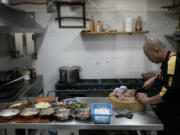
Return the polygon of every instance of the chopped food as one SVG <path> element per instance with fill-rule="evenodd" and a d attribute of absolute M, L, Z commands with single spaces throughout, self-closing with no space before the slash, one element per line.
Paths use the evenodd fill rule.
<path fill-rule="evenodd" d="M 115 96 L 119 96 L 120 99 L 125 99 L 125 95 L 124 97 L 123 93 L 126 93 L 127 89 L 127 87 L 125 86 L 120 86 L 122 87 L 115 88 L 113 91 L 113 95 Z"/>
<path fill-rule="evenodd" d="M 84 108 L 88 105 L 85 103 L 77 102 L 72 104 L 69 106 L 73 109 L 78 108 Z"/>
<path fill-rule="evenodd" d="M 135 95 L 135 91 L 132 91 L 128 93 L 128 97 L 134 97 Z"/>
<path fill-rule="evenodd" d="M 17 109 L 22 109 L 31 105 L 31 102 L 27 101 L 17 101 L 13 103 L 9 103 L 11 104 L 7 107 L 9 108 L 11 108 L 14 109 L 12 108 Z"/>
<path fill-rule="evenodd" d="M 38 113 L 31 111 L 26 111 L 21 114 L 21 115 L 26 116 L 36 115 Z"/>
<path fill-rule="evenodd" d="M 90 117 L 90 113 L 81 113 L 76 116 L 78 117 Z"/>
<path fill-rule="evenodd" d="M 61 113 L 57 113 L 56 116 L 59 117 L 68 117 L 70 115 L 68 113 L 62 112 Z"/>
<path fill-rule="evenodd" d="M 20 115 L 26 117 L 36 115 L 40 112 L 36 109 L 34 108 L 27 108 L 23 110 Z"/>
<path fill-rule="evenodd" d="M 50 115 L 54 113 L 54 109 L 50 108 L 46 109 L 45 109 L 41 111 L 40 115 Z"/>
<path fill-rule="evenodd" d="M 9 108 L 14 108 L 19 106 L 22 105 L 22 102 L 19 102 L 15 103 L 9 106 Z"/>
<path fill-rule="evenodd" d="M 100 108 L 95 108 L 94 110 L 94 114 L 108 114 L 109 115 L 110 114 L 110 110 L 107 108 L 102 108 L 104 107 Z"/>
<path fill-rule="evenodd" d="M 48 102 L 40 102 L 35 104 L 35 108 L 40 109 L 51 107 L 51 104 Z"/>
<path fill-rule="evenodd" d="M 59 104 L 54 108 L 58 109 L 63 108 L 67 108 L 67 106 L 65 102 L 60 102 L 60 104 Z"/>

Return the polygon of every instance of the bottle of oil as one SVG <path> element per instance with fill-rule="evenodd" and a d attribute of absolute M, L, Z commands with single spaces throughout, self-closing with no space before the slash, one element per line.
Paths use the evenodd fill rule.
<path fill-rule="evenodd" d="M 180 32 L 180 19 L 177 23 L 176 30 L 176 32 Z"/>
<path fill-rule="evenodd" d="M 95 28 L 95 23 L 94 18 L 95 17 L 91 16 L 91 20 L 89 24 L 89 31 L 91 32 L 95 32 L 96 31 Z"/>
<path fill-rule="evenodd" d="M 139 15 L 136 21 L 136 23 L 135 30 L 138 31 L 142 31 L 142 19 Z"/>

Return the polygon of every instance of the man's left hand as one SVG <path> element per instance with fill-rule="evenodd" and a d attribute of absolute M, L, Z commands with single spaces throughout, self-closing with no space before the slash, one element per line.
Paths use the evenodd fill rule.
<path fill-rule="evenodd" d="M 143 103 L 148 103 L 149 101 L 149 96 L 148 98 L 147 94 L 143 93 L 137 93 L 136 98 L 137 100 Z"/>

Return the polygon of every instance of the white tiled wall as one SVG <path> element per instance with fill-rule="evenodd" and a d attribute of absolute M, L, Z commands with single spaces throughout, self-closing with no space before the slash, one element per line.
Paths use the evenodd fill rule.
<path fill-rule="evenodd" d="M 91 0 L 96 6 L 94 6 L 87 0 L 87 17 L 94 16 L 97 21 L 99 19 L 103 21 L 105 28 L 107 28 L 123 30 L 123 24 L 126 17 L 131 17 L 135 18 L 140 15 L 144 21 L 144 30 L 149 30 L 151 33 L 144 35 L 86 35 L 81 36 L 79 32 L 83 29 L 58 29 L 58 22 L 53 20 L 56 16 L 56 12 L 52 13 L 46 13 L 46 6 L 34 6 L 26 5 L 19 7 L 31 11 L 36 11 L 36 19 L 46 30 L 44 35 L 39 39 L 38 44 L 40 45 L 38 53 L 38 60 L 34 61 L 32 65 L 36 67 L 39 74 L 43 74 L 44 80 L 45 92 L 54 89 L 54 84 L 59 78 L 58 68 L 61 66 L 69 66 L 76 65 L 81 66 L 80 77 L 83 78 L 139 78 L 143 72 L 158 72 L 158 66 L 148 62 L 143 53 L 142 47 L 144 42 L 145 42 L 146 36 L 151 37 L 158 37 L 164 42 L 169 49 L 175 49 L 175 46 L 169 44 L 171 42 L 164 38 L 164 34 L 173 32 L 176 26 L 177 16 L 175 13 L 169 13 L 160 7 L 167 5 L 171 0 L 99 0 Z M 80 9 L 76 8 L 66 8 L 62 11 L 67 11 L 63 14 L 78 14 Z M 12 60 L 4 61 L 5 57 L 0 59 L 0 64 L 5 64 L 1 67 L 5 68 L 8 62 L 16 65 Z M 18 63 L 25 64 L 24 60 L 18 60 Z M 80 22 L 72 22 L 77 24 Z M 29 61 L 26 65 L 30 65 Z M 100 8 L 96 9 L 96 7 Z"/>

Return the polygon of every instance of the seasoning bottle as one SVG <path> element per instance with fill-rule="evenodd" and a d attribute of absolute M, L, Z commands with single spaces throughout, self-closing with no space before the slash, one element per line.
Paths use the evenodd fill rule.
<path fill-rule="evenodd" d="M 35 68 L 31 68 L 31 80 L 37 79 L 36 78 L 36 69 Z"/>
<path fill-rule="evenodd" d="M 176 28 L 176 32 L 180 32 L 180 21 L 178 21 L 178 24 Z"/>
<path fill-rule="evenodd" d="M 135 30 L 138 31 L 142 31 L 142 20 L 140 16 L 139 15 L 136 21 L 136 23 Z"/>
<path fill-rule="evenodd" d="M 24 76 L 24 79 L 26 82 L 31 82 L 31 71 L 29 69 L 25 69 L 24 74 L 25 78 Z"/>
<path fill-rule="evenodd" d="M 95 32 L 95 23 L 94 18 L 95 17 L 91 16 L 91 20 L 89 24 L 89 31 L 91 32 Z"/>
<path fill-rule="evenodd" d="M 96 24 L 96 32 L 102 32 L 103 30 L 103 25 L 101 21 L 99 19 Z"/>

